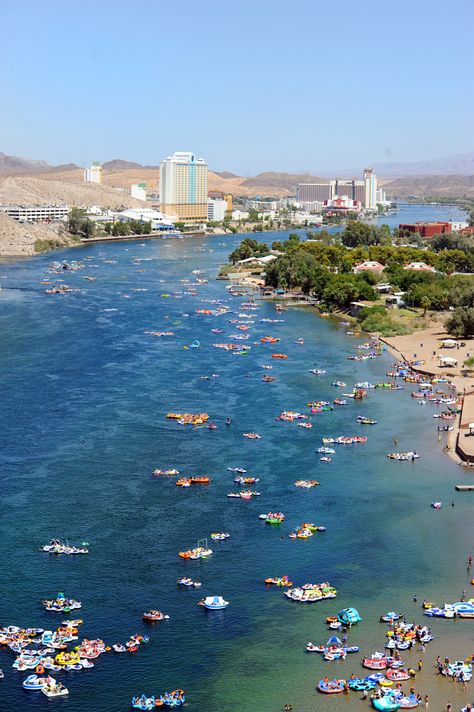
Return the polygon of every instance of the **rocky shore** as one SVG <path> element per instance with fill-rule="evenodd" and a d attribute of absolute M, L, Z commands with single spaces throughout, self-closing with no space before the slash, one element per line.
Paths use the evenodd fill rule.
<path fill-rule="evenodd" d="M 70 235 L 66 233 L 63 225 L 53 224 L 21 224 L 4 214 L 0 212 L 0 257 L 28 256 L 57 247 L 74 245 L 77 241 Z"/>

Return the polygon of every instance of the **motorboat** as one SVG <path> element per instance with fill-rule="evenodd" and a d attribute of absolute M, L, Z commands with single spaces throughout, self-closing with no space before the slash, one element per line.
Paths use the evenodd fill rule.
<path fill-rule="evenodd" d="M 221 596 L 209 596 L 204 599 L 204 607 L 209 610 L 221 610 L 226 608 L 229 604 L 229 602 L 224 600 Z"/>
<path fill-rule="evenodd" d="M 380 617 L 380 621 L 383 622 L 391 623 L 395 621 L 400 619 L 403 615 L 392 611 L 388 612 Z"/>
<path fill-rule="evenodd" d="M 363 660 L 362 665 L 367 668 L 375 670 L 385 670 L 388 666 L 386 658 L 382 653 L 376 653 L 369 657 L 365 657 Z"/>
<path fill-rule="evenodd" d="M 56 682 L 54 678 L 48 677 L 40 677 L 35 674 L 31 674 L 23 681 L 22 685 L 24 689 L 32 691 L 41 691 L 44 685 L 48 683 L 53 684 Z"/>

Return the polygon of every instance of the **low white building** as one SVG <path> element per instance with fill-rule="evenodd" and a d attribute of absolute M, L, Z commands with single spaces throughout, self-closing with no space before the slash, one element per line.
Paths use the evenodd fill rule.
<path fill-rule="evenodd" d="M 35 205 L 31 206 L 17 205 L 4 205 L 0 206 L 0 212 L 5 213 L 15 220 L 22 222 L 52 222 L 66 219 L 70 210 L 69 205 L 65 204 L 59 205 L 43 205 L 39 206 Z"/>
<path fill-rule="evenodd" d="M 293 222 L 301 224 L 318 225 L 322 224 L 322 216 L 318 215 L 310 214 L 309 212 L 305 212 L 297 211 L 292 217 Z"/>
<path fill-rule="evenodd" d="M 169 216 L 165 215 L 159 211 L 154 210 L 150 208 L 131 208 L 126 210 L 116 213 L 117 219 L 123 221 L 128 221 L 151 222 L 152 230 L 163 230 L 174 229 L 174 222 Z"/>
<path fill-rule="evenodd" d="M 469 226 L 469 225 L 468 221 L 450 221 L 451 227 L 452 232 L 457 232 Z"/>
<path fill-rule="evenodd" d="M 366 260 L 354 266 L 352 271 L 356 274 L 367 271 L 370 272 L 378 273 L 382 272 L 385 268 L 385 266 L 377 261 L 370 260 Z"/>
<path fill-rule="evenodd" d="M 208 220 L 211 222 L 221 222 L 224 220 L 227 209 L 227 201 L 222 199 L 208 199 L 208 205 L 207 209 L 208 215 Z"/>
<path fill-rule="evenodd" d="M 257 256 L 244 259 L 237 262 L 237 264 L 243 265 L 253 263 L 257 263 L 263 265 L 267 264 L 277 259 L 279 255 L 266 255 L 268 256 L 258 257 Z"/>
<path fill-rule="evenodd" d="M 267 211 L 272 211 L 270 210 L 276 211 L 278 208 L 278 200 L 261 201 L 263 200 L 245 200 L 245 207 L 250 210 L 251 208 L 260 212 Z"/>
<path fill-rule="evenodd" d="M 434 272 L 436 271 L 434 267 L 423 262 L 412 262 L 403 267 L 404 270 L 423 271 L 427 271 Z"/>
<path fill-rule="evenodd" d="M 234 210 L 232 213 L 232 220 L 237 220 L 235 221 L 247 219 L 249 218 L 249 213 L 248 211 Z"/>
<path fill-rule="evenodd" d="M 322 201 L 314 201 L 310 202 L 306 202 L 294 203 L 304 211 L 312 213 L 319 213 L 323 210 L 324 204 Z"/>
<path fill-rule="evenodd" d="M 131 189 L 131 196 L 136 199 L 146 201 L 147 197 L 146 190 L 146 183 L 141 183 L 139 184 L 132 184 Z"/>

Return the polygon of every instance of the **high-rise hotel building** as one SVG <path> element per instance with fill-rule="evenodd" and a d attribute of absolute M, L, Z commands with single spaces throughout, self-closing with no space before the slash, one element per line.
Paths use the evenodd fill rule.
<path fill-rule="evenodd" d="M 297 202 L 304 203 L 323 202 L 327 200 L 332 200 L 337 197 L 341 197 L 345 196 L 351 200 L 359 201 L 365 209 L 375 209 L 377 205 L 377 178 L 372 168 L 364 169 L 363 179 L 333 179 L 325 182 L 300 184 L 297 187 Z"/>
<path fill-rule="evenodd" d="M 207 163 L 201 158 L 197 159 L 192 152 L 176 152 L 160 162 L 160 211 L 169 216 L 176 216 L 178 220 L 189 224 L 204 223 L 208 221 L 208 201 L 207 180 L 208 170 Z"/>
<path fill-rule="evenodd" d="M 368 209 L 376 209 L 377 205 L 377 178 L 372 168 L 365 169 L 363 174 L 364 184 L 364 207 Z"/>

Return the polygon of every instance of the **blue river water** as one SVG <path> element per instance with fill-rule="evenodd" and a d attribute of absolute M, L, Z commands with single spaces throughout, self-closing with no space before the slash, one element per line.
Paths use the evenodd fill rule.
<path fill-rule="evenodd" d="M 277 710 L 290 701 L 298 711 L 360 708 L 359 698 L 326 699 L 314 687 L 324 674 L 344 675 L 362 671 L 359 654 L 338 664 L 305 654 L 306 641 L 325 642 L 329 635 L 324 619 L 347 606 L 356 606 L 364 619 L 351 633 L 351 642 L 367 654 L 383 647 L 384 636 L 379 614 L 397 609 L 422 622 L 422 609 L 412 598 L 456 601 L 467 584 L 465 563 L 474 534 L 471 501 L 453 488 L 463 478 L 456 464 L 443 457 L 431 406 L 422 407 L 405 392 L 371 391 L 367 400 L 313 416 L 311 431 L 275 419 L 283 409 L 308 412 L 308 400 L 333 400 L 339 390 L 330 385 L 336 377 L 348 383 L 385 380 L 394 359 L 386 353 L 374 361 L 354 362 L 346 358 L 365 337 L 347 337 L 344 326 L 316 317 L 310 308 L 291 309 L 279 316 L 270 302 L 253 312 L 248 355 L 237 355 L 213 348 L 212 343 L 233 341 L 242 298 L 228 296 L 225 282 L 215 280 L 217 269 L 242 236 L 87 246 L 0 265 L 1 375 L 0 450 L 2 586 L 0 624 L 54 629 L 64 617 L 43 611 L 40 601 L 61 591 L 82 601 L 80 638 L 101 638 L 108 644 L 126 641 L 132 633 L 150 634 L 150 642 L 132 654 L 107 653 L 96 660 L 94 669 L 57 675 L 70 691 L 69 698 L 51 701 L 20 686 L 26 675 L 11 668 L 15 654 L 0 647 L 0 709 L 46 709 L 52 705 L 75 712 L 129 710 L 131 695 L 184 688 L 194 712 L 233 712 L 240 709 Z M 434 621 L 435 636 L 416 690 L 437 694 L 440 700 L 464 700 L 448 681 L 436 679 L 430 666 L 437 653 L 463 659 L 471 651 L 472 622 Z M 327 580 L 338 589 L 338 598 L 307 606 L 286 601 L 280 589 L 267 590 L 262 579 L 286 574 L 296 583 Z M 53 259 L 84 261 L 84 268 L 62 277 L 76 291 L 65 295 L 45 295 L 43 282 Z M 261 496 L 246 502 L 225 497 L 237 488 L 227 468 L 240 466 L 258 477 Z M 367 434 L 367 444 L 339 448 L 331 463 L 321 463 L 315 451 L 324 436 Z M 181 561 L 177 552 L 222 529 L 232 534 L 230 540 L 212 543 L 213 555 L 204 561 Z M 53 537 L 91 544 L 87 557 L 48 556 L 37 549 Z M 208 474 L 212 484 L 182 489 L 172 479 L 151 476 L 156 468 L 176 467 L 182 475 Z M 165 417 L 168 412 L 208 412 L 217 429 L 183 427 Z M 287 534 L 303 520 L 325 525 L 328 530 L 306 541 L 291 541 Z M 422 456 L 416 464 L 387 461 L 395 436 L 400 450 L 417 450 Z M 231 604 L 225 611 L 209 612 L 195 605 L 203 595 L 223 595 Z M 274 509 L 285 512 L 286 522 L 275 529 L 258 520 L 258 514 Z M 142 621 L 142 611 L 157 607 L 171 617 L 151 627 Z M 179 590 L 175 580 L 185 574 L 203 581 L 201 590 Z M 293 487 L 296 478 L 318 479 L 321 485 L 307 492 Z M 232 310 L 221 316 L 196 314 L 196 309 L 216 309 L 215 299 Z M 360 412 L 378 420 L 378 425 L 364 428 L 355 422 Z M 267 333 L 282 339 L 275 347 L 258 342 Z M 173 331 L 174 337 L 155 338 L 150 331 Z M 243 432 L 260 432 L 259 441 L 243 439 Z M 274 351 L 287 353 L 288 360 L 271 359 Z M 430 508 L 433 500 L 444 501 L 441 512 Z M 310 368 L 327 369 L 327 375 L 313 376 Z M 264 373 L 276 376 L 274 383 L 261 382 Z M 407 655 L 411 666 L 421 653 Z M 189 287 L 198 277 L 210 281 Z M 197 338 L 201 347 L 186 349 Z M 279 317 L 284 323 L 260 322 Z"/>

